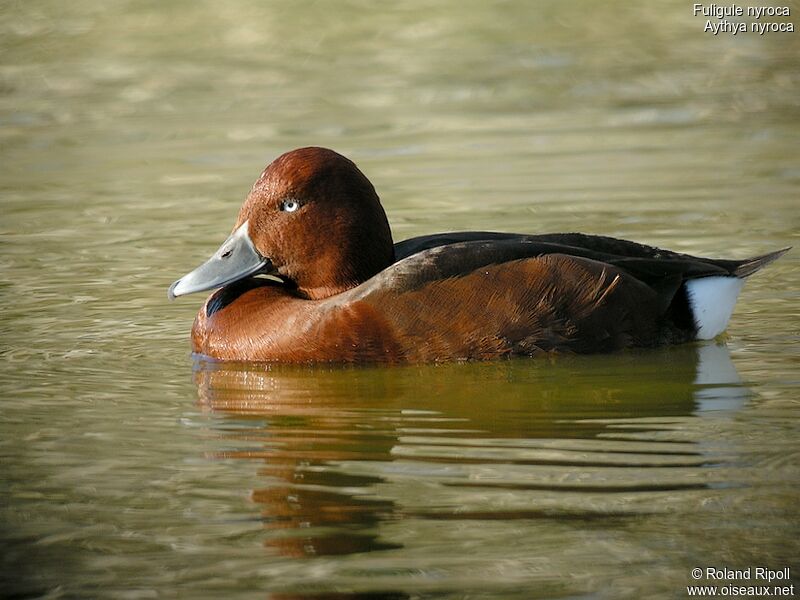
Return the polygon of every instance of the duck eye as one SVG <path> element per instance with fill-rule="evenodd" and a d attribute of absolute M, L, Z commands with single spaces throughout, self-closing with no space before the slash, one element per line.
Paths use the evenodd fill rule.
<path fill-rule="evenodd" d="M 287 212 L 294 212 L 299 209 L 300 205 L 299 201 L 292 199 L 282 201 L 280 206 L 280 210 Z"/>

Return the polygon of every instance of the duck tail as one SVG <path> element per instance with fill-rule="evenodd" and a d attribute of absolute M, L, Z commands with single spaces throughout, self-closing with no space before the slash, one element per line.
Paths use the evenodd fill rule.
<path fill-rule="evenodd" d="M 744 278 L 748 277 L 767 265 L 773 262 L 782 256 L 792 248 L 789 246 L 776 251 L 772 252 L 745 260 L 738 264 L 733 271 L 733 274 L 740 278 Z"/>
<path fill-rule="evenodd" d="M 710 276 L 687 280 L 685 286 L 690 308 L 696 328 L 696 339 L 712 339 L 724 331 L 732 314 L 736 301 L 744 283 L 744 279 L 785 254 L 791 247 L 787 247 L 776 251 L 741 261 L 728 261 L 731 276 Z"/>

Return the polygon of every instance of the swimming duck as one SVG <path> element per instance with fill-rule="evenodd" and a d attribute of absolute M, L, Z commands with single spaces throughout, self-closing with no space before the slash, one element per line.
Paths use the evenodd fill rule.
<path fill-rule="evenodd" d="M 169 298 L 217 288 L 199 311 L 192 329 L 193 351 L 217 360 L 300 362 L 419 362 L 482 359 L 550 352 L 594 353 L 711 339 L 724 331 L 745 278 L 784 254 L 789 248 L 745 260 L 699 258 L 614 238 L 576 233 L 534 235 L 488 232 L 443 233 L 413 238 L 394 244 L 387 219 L 373 185 L 351 160 L 327 148 L 307 147 L 285 153 L 268 165 L 255 183 L 240 210 L 231 234 L 209 260 L 169 286 Z"/>

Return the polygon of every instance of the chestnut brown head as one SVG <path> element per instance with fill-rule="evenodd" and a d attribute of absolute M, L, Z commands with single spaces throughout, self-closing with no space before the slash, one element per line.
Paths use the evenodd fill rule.
<path fill-rule="evenodd" d="M 172 285 L 170 295 L 175 296 L 220 286 L 240 278 L 260 272 L 274 273 L 295 285 L 299 294 L 316 299 L 340 293 L 365 281 L 394 262 L 394 249 L 387 218 L 373 186 L 353 162 L 332 150 L 316 147 L 307 147 L 285 153 L 268 165 L 254 185 L 240 210 L 233 233 L 208 262 Z"/>

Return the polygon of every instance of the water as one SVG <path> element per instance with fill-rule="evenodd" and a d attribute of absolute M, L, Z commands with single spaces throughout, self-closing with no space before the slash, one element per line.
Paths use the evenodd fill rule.
<path fill-rule="evenodd" d="M 422 598 L 685 597 L 692 567 L 791 568 L 791 584 L 800 572 L 798 400 L 800 254 L 795 250 L 748 282 L 724 341 L 622 355 L 393 368 L 286 368 L 204 364 L 189 357 L 188 332 L 201 297 L 167 303 L 167 284 L 203 260 L 228 234 L 240 202 L 265 163 L 287 149 L 309 144 L 330 146 L 353 158 L 377 185 L 397 239 L 439 231 L 475 228 L 535 232 L 579 230 L 629 238 L 686 252 L 742 257 L 799 243 L 800 39 L 797 34 L 710 36 L 685 3 L 481 2 L 380 6 L 357 2 L 112 2 L 6 2 L 0 20 L 1 352 L 2 596 L 25 598 L 116 597 Z"/>

